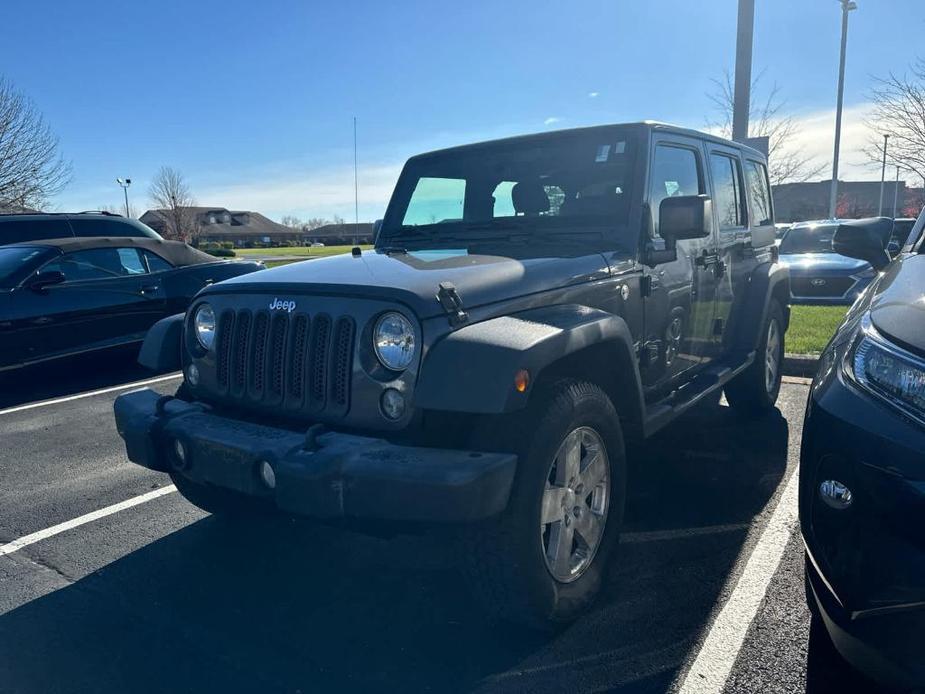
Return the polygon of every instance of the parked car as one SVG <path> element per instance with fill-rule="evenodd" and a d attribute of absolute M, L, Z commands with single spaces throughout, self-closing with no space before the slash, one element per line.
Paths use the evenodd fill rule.
<path fill-rule="evenodd" d="M 0 214 L 0 246 L 9 244 L 49 239 L 76 237 L 132 237 L 157 239 L 161 238 L 153 229 L 136 220 L 105 212 L 70 213 Z"/>
<path fill-rule="evenodd" d="M 893 226 L 890 237 L 888 242 L 887 249 L 890 254 L 891 258 L 895 258 L 905 244 L 909 236 L 916 221 L 916 218 L 897 218 L 893 220 Z"/>
<path fill-rule="evenodd" d="M 184 310 L 199 290 L 212 283 L 249 273 L 262 268 L 261 263 L 242 261 L 221 261 L 179 242 L 147 238 L 108 238 L 55 239 L 0 246 L 0 371 L 83 352 L 140 342 L 150 327 L 163 317 Z"/>
<path fill-rule="evenodd" d="M 812 386 L 803 431 L 800 466 L 800 522 L 806 550 L 807 598 L 815 619 L 821 619 L 839 652 L 853 665 L 887 684 L 918 688 L 925 687 L 925 660 L 921 651 L 925 638 L 925 459 L 925 321 L 922 314 L 925 295 L 925 209 L 898 258 L 889 263 L 877 219 L 838 226 L 833 245 L 840 253 L 867 261 L 883 273 L 855 305 L 822 354 L 819 369 Z"/>
<path fill-rule="evenodd" d="M 877 274 L 868 262 L 836 253 L 832 247 L 832 237 L 839 224 L 839 220 L 797 222 L 784 235 L 779 245 L 780 261 L 790 268 L 792 304 L 819 304 L 850 305 Z"/>
<path fill-rule="evenodd" d="M 772 409 L 779 393 L 789 299 L 788 270 L 775 262 L 772 205 L 765 155 L 742 145 L 699 132 L 649 122 L 562 131 L 458 147 L 411 158 L 403 168 L 373 250 L 276 268 L 206 288 L 187 311 L 154 326 L 141 350 L 145 364 L 167 369 L 185 365 L 185 381 L 172 401 L 148 389 L 120 396 L 114 415 L 131 461 L 169 473 L 184 497 L 211 512 L 239 514 L 262 508 L 319 519 L 349 519 L 361 528 L 392 522 L 456 525 L 465 539 L 466 566 L 476 595 L 499 616 L 536 625 L 573 620 L 594 599 L 619 536 L 626 493 L 626 441 L 642 441 L 697 404 L 716 399 L 723 388 L 731 407 L 748 415 Z"/>

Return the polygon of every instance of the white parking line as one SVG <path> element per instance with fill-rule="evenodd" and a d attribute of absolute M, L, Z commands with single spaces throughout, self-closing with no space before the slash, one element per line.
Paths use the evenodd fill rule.
<path fill-rule="evenodd" d="M 695 659 L 678 690 L 678 694 L 719 694 L 723 689 L 739 653 L 749 628 L 764 598 L 771 580 L 778 567 L 797 521 L 798 473 L 794 470 L 767 525 L 759 538 L 733 591 L 714 622 Z"/>
<path fill-rule="evenodd" d="M 110 387 L 93 391 L 84 392 L 74 395 L 12 407 L 0 410 L 0 415 L 9 414 L 28 410 L 96 396 L 108 393 L 154 384 L 161 382 L 182 378 L 182 373 L 178 373 Z"/>
<path fill-rule="evenodd" d="M 0 546 L 0 556 L 8 555 L 18 551 L 27 546 L 88 523 L 153 500 L 178 490 L 172 484 L 147 493 L 92 512 L 22 537 Z"/>

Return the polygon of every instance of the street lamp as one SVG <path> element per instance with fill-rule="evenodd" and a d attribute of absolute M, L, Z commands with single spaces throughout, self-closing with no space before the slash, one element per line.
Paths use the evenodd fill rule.
<path fill-rule="evenodd" d="M 132 182 L 130 178 L 117 178 L 117 183 L 123 188 L 125 200 L 125 213 L 126 219 L 130 217 L 128 197 L 127 191 Z"/>
<path fill-rule="evenodd" d="M 882 169 L 881 174 L 881 181 L 878 211 L 878 216 L 882 216 L 883 200 L 885 180 L 885 170 L 887 158 L 887 147 L 889 135 L 885 133 L 884 136 Z"/>
<path fill-rule="evenodd" d="M 900 168 L 898 165 L 896 168 L 896 178 L 894 186 L 893 218 L 895 221 L 897 214 L 898 194 L 899 188 L 899 184 Z"/>
<path fill-rule="evenodd" d="M 848 13 L 857 9 L 857 3 L 852 0 L 839 0 L 842 7 L 842 18 L 841 41 L 839 72 L 837 95 L 837 100 L 832 178 L 829 217 L 835 219 L 837 201 L 838 171 L 843 101 L 844 80 L 848 22 Z"/>

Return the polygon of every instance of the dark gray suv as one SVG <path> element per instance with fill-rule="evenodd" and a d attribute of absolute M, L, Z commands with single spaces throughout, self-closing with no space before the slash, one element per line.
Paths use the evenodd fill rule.
<path fill-rule="evenodd" d="M 476 594 L 502 617 L 539 625 L 572 620 L 595 597 L 620 532 L 626 495 L 626 444 L 643 440 L 695 405 L 724 393 L 732 407 L 751 414 L 773 408 L 779 389 L 790 292 L 787 269 L 776 262 L 773 210 L 764 155 L 741 145 L 698 132 L 649 122 L 555 132 L 464 146 L 414 157 L 405 165 L 371 251 L 291 265 L 215 284 L 200 293 L 186 314 L 162 321 L 148 335 L 140 360 L 155 368 L 183 368 L 185 381 L 174 398 L 143 390 L 119 397 L 114 412 L 131 461 L 168 473 L 184 496 L 203 509 L 228 515 L 264 511 L 377 525 L 392 521 L 457 525 Z"/>
<path fill-rule="evenodd" d="M 0 245 L 73 237 L 118 237 L 161 238 L 155 231 L 138 221 L 110 213 L 101 212 L 75 213 L 0 214 Z"/>

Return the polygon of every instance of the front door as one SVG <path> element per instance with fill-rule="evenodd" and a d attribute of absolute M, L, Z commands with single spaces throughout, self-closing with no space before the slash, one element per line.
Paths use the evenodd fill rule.
<path fill-rule="evenodd" d="M 714 239 L 707 238 L 677 241 L 677 259 L 657 265 L 648 272 L 648 294 L 645 305 L 645 321 L 646 341 L 643 346 L 644 382 L 647 389 L 661 390 L 702 367 L 709 359 L 713 328 L 715 283 L 712 268 L 707 261 L 715 252 Z M 649 242 L 657 247 L 665 245 L 658 232 L 659 207 L 662 200 L 671 197 L 695 195 L 707 193 L 702 145 L 697 139 L 672 136 L 656 137 L 650 156 L 648 192 L 648 205 L 651 221 Z"/>

